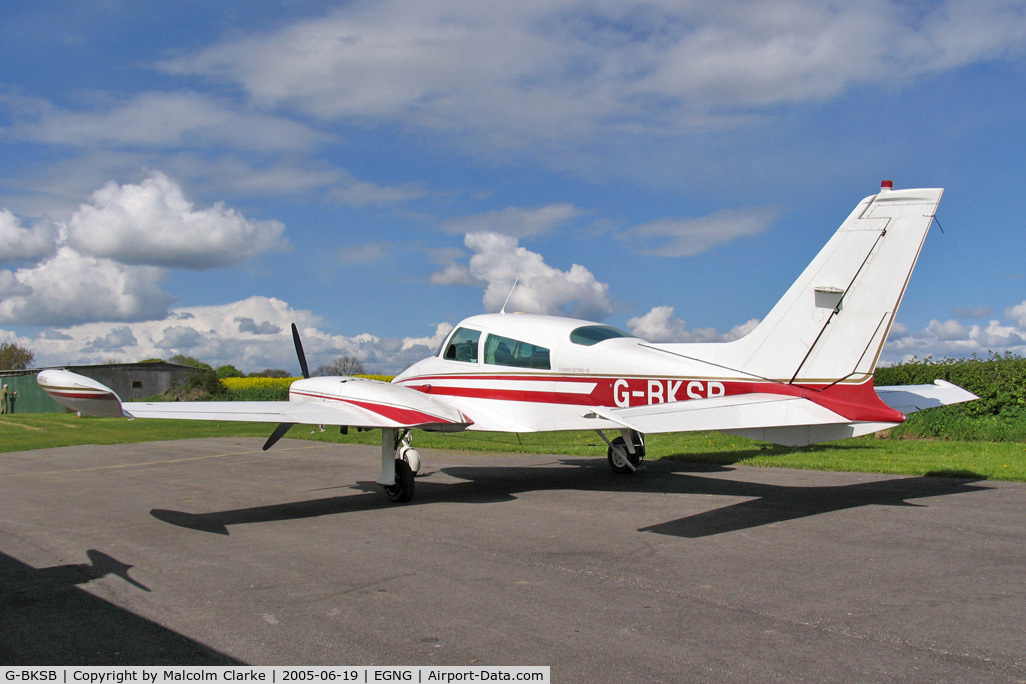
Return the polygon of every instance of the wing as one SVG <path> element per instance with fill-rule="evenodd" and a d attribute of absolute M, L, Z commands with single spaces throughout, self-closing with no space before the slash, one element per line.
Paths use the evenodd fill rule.
<path fill-rule="evenodd" d="M 814 443 L 843 439 L 891 427 L 898 423 L 863 423 L 855 422 L 831 410 L 804 398 L 764 393 L 752 393 L 744 395 L 699 399 L 621 409 L 596 409 L 595 414 L 638 432 L 676 432 L 714 430 L 788 446 L 802 446 Z"/>
<path fill-rule="evenodd" d="M 122 402 L 115 392 L 97 381 L 68 371 L 48 370 L 39 373 L 36 380 L 42 389 L 64 406 L 85 415 L 136 418 L 179 419 L 337 425 L 374 428 L 394 428 L 413 427 L 441 430 L 461 430 L 473 422 L 454 407 L 418 391 L 393 384 L 359 378 L 315 378 L 293 382 L 289 401 L 245 402 Z"/>
<path fill-rule="evenodd" d="M 972 393 L 944 380 L 938 379 L 931 385 L 884 386 L 876 388 L 877 393 L 886 404 L 906 414 L 910 414 L 918 411 L 941 406 L 966 402 L 979 398 Z"/>
<path fill-rule="evenodd" d="M 399 427 L 392 421 L 386 420 L 368 411 L 342 405 L 324 405 L 285 401 L 234 402 L 126 402 L 121 404 L 124 417 L 135 418 L 199 420 L 338 425 L 369 427 Z"/>
<path fill-rule="evenodd" d="M 807 399 L 766 393 L 753 393 L 742 395 L 691 400 L 626 408 L 594 408 L 593 414 L 642 433 L 675 432 L 710 430 L 720 431 L 744 429 L 850 423 L 848 419 Z"/>
<path fill-rule="evenodd" d="M 898 422 L 854 421 L 808 399 L 767 393 L 752 394 L 691 400 L 626 408 L 596 408 L 588 415 L 601 417 L 625 427 L 642 433 L 716 430 L 790 446 L 798 446 L 859 436 L 895 426 Z M 929 408 L 970 401 L 978 397 L 946 381 L 936 380 L 933 385 L 894 386 L 876 388 L 881 400 L 890 407 L 906 414 Z"/>

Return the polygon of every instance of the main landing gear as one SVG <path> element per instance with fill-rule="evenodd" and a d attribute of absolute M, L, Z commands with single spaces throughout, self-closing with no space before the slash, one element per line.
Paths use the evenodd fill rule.
<path fill-rule="evenodd" d="M 412 499 L 414 492 L 414 479 L 421 466 L 421 458 L 419 452 L 410 446 L 409 431 L 392 428 L 382 428 L 382 470 L 376 482 L 383 485 L 386 495 L 392 503 L 405 503 Z"/>
<path fill-rule="evenodd" d="M 610 441 L 602 431 L 596 431 L 599 435 L 608 445 L 607 457 L 611 470 L 617 474 L 630 474 L 638 470 L 645 453 L 644 439 L 642 434 L 634 430 L 620 429 L 621 435 Z"/>

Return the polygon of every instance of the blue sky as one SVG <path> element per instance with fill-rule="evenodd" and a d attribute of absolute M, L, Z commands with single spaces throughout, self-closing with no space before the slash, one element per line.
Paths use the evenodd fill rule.
<path fill-rule="evenodd" d="M 0 339 L 29 347 L 40 365 L 192 355 L 215 365 L 298 370 L 287 329 L 299 323 L 312 367 L 351 354 L 372 370 L 394 372 L 431 351 L 461 317 L 499 309 L 515 278 L 521 279 L 509 308 L 598 319 L 655 340 L 733 340 L 763 316 L 856 204 L 889 177 L 897 187 L 946 187 L 938 216 L 945 232 L 933 228 L 884 353 L 884 360 L 1026 350 L 1026 272 L 1023 233 L 1026 125 L 1026 2 L 566 2 L 479 3 L 467 0 L 350 2 L 42 2 L 0 4 Z"/>

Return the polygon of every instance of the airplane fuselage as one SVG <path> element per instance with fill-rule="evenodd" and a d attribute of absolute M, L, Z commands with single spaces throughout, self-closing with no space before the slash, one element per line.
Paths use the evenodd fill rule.
<path fill-rule="evenodd" d="M 588 410 L 595 407 L 623 408 L 758 393 L 807 397 L 855 421 L 901 422 L 902 414 L 882 404 L 873 392 L 871 377 L 855 377 L 845 382 L 790 384 L 787 379 L 757 378 L 731 371 L 696 356 L 711 345 L 656 345 L 601 324 L 562 317 L 521 314 L 488 314 L 470 317 L 459 324 L 436 354 L 415 364 L 392 380 L 397 384 L 441 398 L 475 419 L 468 429 L 524 432 L 558 430 L 605 429 L 614 426 Z"/>

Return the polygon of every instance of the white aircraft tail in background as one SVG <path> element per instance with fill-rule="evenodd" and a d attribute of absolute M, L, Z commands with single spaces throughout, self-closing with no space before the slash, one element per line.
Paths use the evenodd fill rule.
<path fill-rule="evenodd" d="M 618 473 L 634 472 L 644 455 L 644 433 L 714 430 L 795 446 L 867 434 L 899 424 L 914 411 L 976 399 L 974 395 L 940 379 L 931 385 L 874 388 L 872 376 L 942 195 L 942 189 L 896 190 L 885 180 L 879 193 L 863 200 L 754 331 L 730 343 L 649 343 L 607 325 L 560 317 L 500 313 L 469 317 L 453 330 L 437 355 L 420 361 L 388 383 L 352 377 L 310 377 L 296 327 L 292 333 L 305 378 L 292 384 L 287 402 L 235 402 L 123 403 L 112 390 L 93 380 L 64 370 L 42 370 L 38 384 L 64 406 L 87 415 L 277 422 L 264 448 L 272 446 L 295 423 L 382 428 L 381 472 L 378 478 L 392 501 L 409 501 L 421 457 L 408 443 L 409 430 L 525 432 L 594 429 L 607 443 L 610 466 Z M 609 440 L 606 430 L 618 430 L 621 436 Z"/>

